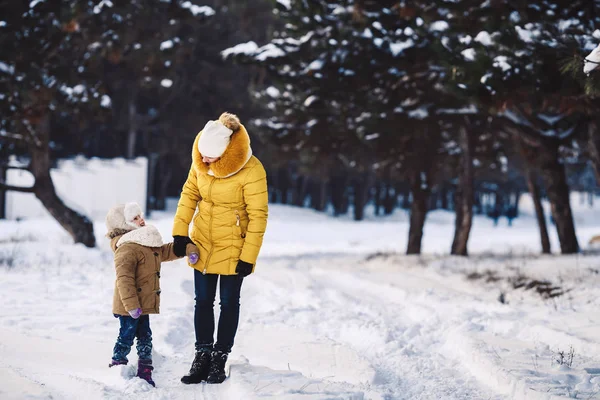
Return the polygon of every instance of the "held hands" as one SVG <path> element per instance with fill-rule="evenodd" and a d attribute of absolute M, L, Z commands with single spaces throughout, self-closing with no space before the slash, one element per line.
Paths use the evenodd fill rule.
<path fill-rule="evenodd" d="M 199 258 L 199 251 L 198 247 L 194 244 L 193 243 L 189 243 L 186 247 L 186 255 L 188 256 L 188 260 L 190 264 L 195 264 L 198 262 Z"/>
<path fill-rule="evenodd" d="M 253 265 L 244 261 L 240 260 L 239 260 L 236 268 L 236 272 L 237 272 L 239 276 L 245 277 L 251 274 L 252 273 Z"/>
<path fill-rule="evenodd" d="M 186 246 L 191 243 L 193 243 L 191 239 L 189 237 L 185 236 L 173 236 L 174 241 L 173 244 L 173 250 L 174 254 L 178 257 L 184 257 L 186 254 Z"/>
<path fill-rule="evenodd" d="M 140 308 L 135 308 L 137 309 L 129 310 L 128 312 L 131 317 L 135 319 L 137 319 L 141 316 L 142 312 L 142 309 Z"/>

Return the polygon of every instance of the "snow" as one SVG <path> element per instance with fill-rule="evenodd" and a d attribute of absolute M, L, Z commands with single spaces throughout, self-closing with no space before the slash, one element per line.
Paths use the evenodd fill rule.
<path fill-rule="evenodd" d="M 113 3 L 109 0 L 102 0 L 96 5 L 95 5 L 93 10 L 94 14 L 99 14 L 105 6 L 109 8 L 112 7 L 113 7 Z"/>
<path fill-rule="evenodd" d="M 468 45 L 471 43 L 473 39 L 472 38 L 470 35 L 460 35 L 459 38 L 460 43 Z"/>
<path fill-rule="evenodd" d="M 239 331 L 228 365 L 229 378 L 221 385 L 182 385 L 178 379 L 188 371 L 193 355 L 193 273 L 183 260 L 163 264 L 161 278 L 161 315 L 152 315 L 155 390 L 134 376 L 133 366 L 107 368 L 118 325 L 110 313 L 115 273 L 102 217 L 94 221 L 98 247 L 94 249 L 72 244 L 65 231 L 51 218 L 0 222 L 0 360 L 0 398 L 173 399 L 413 399 L 514 399 L 595 398 L 600 390 L 600 337 L 598 253 L 591 252 L 572 256 L 540 256 L 535 216 L 529 197 L 521 197 L 521 215 L 510 228 L 503 218 L 496 227 L 488 217 L 475 216 L 469 247 L 470 258 L 447 256 L 452 239 L 454 214 L 444 211 L 429 212 L 426 222 L 422 256 L 403 256 L 407 239 L 409 215 L 399 209 L 390 217 L 375 217 L 371 206 L 364 222 L 353 222 L 349 215 L 336 218 L 307 209 L 271 204 L 267 232 L 255 274 L 244 280 Z M 578 236 L 582 244 L 600 232 L 598 197 L 593 208 L 580 204 L 578 192 L 571 196 Z M 548 280 L 570 293 L 545 300 L 532 289 L 516 288 L 509 281 L 520 276 Z M 172 198 L 168 212 L 154 212 L 148 219 L 169 241 L 173 218 Z M 559 351 L 568 351 L 572 346 L 575 356 L 572 367 L 558 366 L 552 361 Z M 555 229 L 549 224 L 552 245 L 558 249 Z M 136 362 L 135 347 L 129 360 Z"/>
<path fill-rule="evenodd" d="M 174 44 L 173 40 L 166 40 L 168 41 L 163 41 L 160 45 L 160 49 L 161 51 L 173 48 Z"/>
<path fill-rule="evenodd" d="M 215 14 L 215 10 L 208 6 L 200 6 L 192 4 L 190 1 L 186 1 L 180 6 L 183 8 L 189 9 L 191 13 L 195 16 L 199 15 L 200 14 L 207 16 L 211 16 Z"/>
<path fill-rule="evenodd" d="M 258 45 L 253 41 L 251 41 L 246 43 L 242 43 L 235 46 L 222 51 L 221 54 L 224 59 L 231 55 L 244 54 L 248 55 L 252 55 L 258 51 Z"/>
<path fill-rule="evenodd" d="M 421 107 L 421 108 L 413 110 L 407 113 L 410 118 L 423 119 L 429 116 L 429 113 L 426 107 Z"/>
<path fill-rule="evenodd" d="M 9 65 L 4 62 L 1 62 L 0 60 L 0 71 L 9 74 L 14 74 L 14 67 Z"/>
<path fill-rule="evenodd" d="M 102 95 L 101 100 L 101 107 L 108 108 L 110 108 L 112 104 L 112 102 L 109 96 L 107 95 Z"/>
<path fill-rule="evenodd" d="M 461 53 L 466 60 L 469 61 L 473 61 L 475 60 L 475 56 L 476 54 L 475 49 L 471 48 L 470 48 L 463 50 Z"/>
<path fill-rule="evenodd" d="M 474 40 L 480 43 L 485 46 L 490 46 L 494 43 L 490 35 L 487 31 L 482 31 L 477 34 L 477 35 Z"/>
<path fill-rule="evenodd" d="M 501 68 L 504 71 L 510 70 L 512 68 L 510 64 L 508 64 L 507 60 L 508 60 L 507 56 L 498 56 L 494 58 L 494 62 L 492 66 Z"/>
<path fill-rule="evenodd" d="M 449 25 L 447 21 L 439 20 L 441 21 L 436 21 L 432 23 L 431 22 L 430 29 L 433 31 L 444 31 L 448 29 L 449 29 Z"/>
<path fill-rule="evenodd" d="M 311 95 L 305 99 L 304 103 L 303 103 L 305 107 L 310 107 L 311 104 L 319 98 L 315 95 Z"/>
<path fill-rule="evenodd" d="M 403 42 L 390 43 L 390 49 L 393 55 L 396 56 L 401 53 L 406 49 L 414 46 L 415 42 L 411 39 L 409 39 Z"/>
<path fill-rule="evenodd" d="M 7 24 L 6 21 L 0 21 L 0 27 L 4 27 L 8 25 Z"/>
<path fill-rule="evenodd" d="M 278 3 L 282 5 L 288 10 L 292 9 L 291 8 L 291 0 L 277 0 L 277 4 Z"/>
<path fill-rule="evenodd" d="M 307 70 L 318 70 L 322 69 L 323 65 L 324 65 L 324 61 L 320 59 L 315 59 L 317 60 L 314 60 L 308 65 Z"/>
<path fill-rule="evenodd" d="M 598 67 L 600 63 L 600 45 L 598 45 L 585 59 L 584 63 L 584 67 L 583 70 L 585 74 L 589 74 L 590 73 Z"/>
<path fill-rule="evenodd" d="M 258 51 L 259 54 L 255 57 L 259 61 L 264 61 L 268 59 L 269 58 L 276 58 L 284 56 L 286 54 L 284 51 L 273 44 L 271 44 L 271 43 L 261 47 Z"/>
<path fill-rule="evenodd" d="M 372 140 L 379 138 L 380 134 L 378 133 L 375 133 L 371 134 L 365 135 L 365 140 L 369 141 Z"/>
<path fill-rule="evenodd" d="M 521 28 L 520 26 L 515 26 L 515 28 L 521 40 L 527 43 L 529 43 L 533 42 L 534 32 L 528 29 Z"/>
<path fill-rule="evenodd" d="M 269 96 L 275 98 L 280 96 L 280 91 L 276 88 L 273 86 L 269 86 L 265 91 Z"/>
<path fill-rule="evenodd" d="M 169 79 L 162 79 L 161 82 L 161 86 L 166 87 L 164 88 L 169 88 L 173 85 L 173 81 Z"/>

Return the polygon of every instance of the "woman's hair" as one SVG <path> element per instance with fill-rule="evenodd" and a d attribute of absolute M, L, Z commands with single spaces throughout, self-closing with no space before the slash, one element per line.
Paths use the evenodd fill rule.
<path fill-rule="evenodd" d="M 225 112 L 220 115 L 219 120 L 223 125 L 235 132 L 241 127 L 241 123 L 237 115 L 226 112 Z"/>

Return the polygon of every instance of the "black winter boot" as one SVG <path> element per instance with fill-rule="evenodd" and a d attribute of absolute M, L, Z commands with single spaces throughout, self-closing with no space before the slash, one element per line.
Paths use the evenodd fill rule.
<path fill-rule="evenodd" d="M 227 361 L 228 354 L 220 351 L 213 351 L 211 355 L 211 360 L 209 372 L 207 379 L 207 383 L 214 384 L 219 384 L 223 382 L 226 378 L 225 369 L 225 365 Z"/>
<path fill-rule="evenodd" d="M 200 351 L 197 351 L 191 367 L 189 373 L 181 378 L 181 382 L 185 384 L 196 384 L 206 380 L 209 374 L 209 370 L 211 361 L 211 352 L 208 350 L 204 350 Z"/>

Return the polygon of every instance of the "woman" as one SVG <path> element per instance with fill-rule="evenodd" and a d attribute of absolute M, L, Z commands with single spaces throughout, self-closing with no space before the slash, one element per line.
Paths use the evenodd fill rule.
<path fill-rule="evenodd" d="M 175 217 L 173 231 L 175 254 L 185 254 L 186 245 L 192 242 L 198 246 L 200 253 L 198 263 L 190 264 L 194 269 L 196 354 L 189 373 L 180 380 L 185 384 L 198 383 L 204 380 L 210 383 L 222 383 L 225 379 L 225 363 L 233 345 L 239 318 L 239 298 L 243 278 L 253 272 L 262 243 L 268 217 L 268 196 L 265 170 L 259 160 L 253 156 L 247 131 L 235 115 L 223 112 L 218 121 L 209 121 L 196 138 L 192 150 L 192 163 L 187 180 L 184 184 Z M 214 344 L 214 320 L 213 307 L 218 279 L 220 283 L 220 304 L 221 312 L 218 325 L 217 340 Z M 188 236 L 189 225 L 193 218 L 191 240 Z"/>

